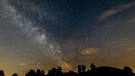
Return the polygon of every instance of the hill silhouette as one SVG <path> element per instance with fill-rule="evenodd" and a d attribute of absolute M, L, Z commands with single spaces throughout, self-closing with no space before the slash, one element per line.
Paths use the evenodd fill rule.
<path fill-rule="evenodd" d="M 45 74 L 44 70 L 37 69 L 36 71 L 32 70 L 28 71 L 25 75 L 26 76 L 135 76 L 135 75 L 130 67 L 126 66 L 122 69 L 108 66 L 101 66 L 97 67 L 92 63 L 90 66 L 90 70 L 87 70 L 86 72 L 86 66 L 84 65 L 78 65 L 77 69 L 78 68 L 77 72 L 72 71 L 66 72 L 62 72 L 62 68 L 59 66 L 56 68 L 54 67 L 47 71 L 49 72 L 46 74 Z M 0 70 L 0 76 L 5 76 L 4 73 L 4 71 L 2 70 Z M 17 75 L 19 74 L 15 73 L 11 76 L 19 76 Z"/>
<path fill-rule="evenodd" d="M 102 67 L 97 67 L 91 70 L 87 73 L 87 75 L 92 76 L 133 76 L 133 72 L 128 71 L 130 70 L 124 71 L 126 70 L 112 67 L 104 66 L 100 66 Z"/>

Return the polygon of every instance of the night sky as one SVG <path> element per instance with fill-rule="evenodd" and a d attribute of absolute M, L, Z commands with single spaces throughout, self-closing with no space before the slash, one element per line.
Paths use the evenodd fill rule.
<path fill-rule="evenodd" d="M 43 70 L 47 73 L 48 69 L 53 67 L 62 66 L 63 71 L 67 71 L 71 70 L 76 71 L 79 64 L 85 64 L 89 69 L 90 64 L 93 63 L 98 66 L 104 65 L 122 68 L 125 66 L 128 66 L 135 70 L 135 11 L 135 0 L 0 0 L 0 69 L 4 70 L 4 71 L 7 76 L 11 76 L 13 73 L 17 73 L 20 76 L 22 76 L 31 69 L 39 69 Z"/>

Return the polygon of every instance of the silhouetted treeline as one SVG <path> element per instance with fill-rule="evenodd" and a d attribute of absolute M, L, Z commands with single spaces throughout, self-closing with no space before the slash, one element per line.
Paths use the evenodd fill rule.
<path fill-rule="evenodd" d="M 37 69 L 36 73 L 34 70 L 30 70 L 28 73 L 27 72 L 25 76 L 45 76 L 45 74 L 43 70 L 41 70 Z"/>
<path fill-rule="evenodd" d="M 65 73 L 66 72 L 62 72 L 62 68 L 60 66 L 56 68 L 54 68 L 54 67 L 50 69 L 46 75 L 45 75 L 44 71 L 37 70 L 36 73 L 34 70 L 30 70 L 25 76 L 135 76 L 135 75 L 130 67 L 126 66 L 122 69 L 112 67 L 106 66 L 101 66 L 97 67 L 92 63 L 90 66 L 89 70 L 86 70 L 86 66 L 84 65 L 78 65 L 77 70 L 78 68 L 77 72 L 70 71 Z"/>
<path fill-rule="evenodd" d="M 77 72 L 70 71 L 68 72 L 62 72 L 62 68 L 59 66 L 56 68 L 54 67 L 47 71 L 49 72 L 46 74 L 45 74 L 44 70 L 37 69 L 36 71 L 32 70 L 28 71 L 29 72 L 24 75 L 27 76 L 135 76 L 135 72 L 134 74 L 132 70 L 130 67 L 126 66 L 122 69 L 118 68 L 111 67 L 107 66 L 101 66 L 97 67 L 93 64 L 91 64 L 89 69 L 87 70 L 86 71 L 86 66 L 84 65 L 78 65 L 77 70 L 78 68 Z M 0 70 L 0 76 L 4 76 L 4 74 L 3 70 Z M 15 73 L 11 76 L 17 76 L 19 75 Z"/>

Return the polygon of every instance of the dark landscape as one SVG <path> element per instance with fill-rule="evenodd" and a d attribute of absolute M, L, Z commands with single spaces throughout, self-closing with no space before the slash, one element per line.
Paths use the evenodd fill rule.
<path fill-rule="evenodd" d="M 93 64 L 91 64 L 89 69 L 86 70 L 86 66 L 84 65 L 78 65 L 77 70 L 78 68 L 77 72 L 71 71 L 67 72 L 63 72 L 61 67 L 59 66 L 56 68 L 54 67 L 49 70 L 48 69 L 48 73 L 45 73 L 44 70 L 37 69 L 36 71 L 34 70 L 30 70 L 24 75 L 27 76 L 135 76 L 135 72 L 134 74 L 132 70 L 130 67 L 126 66 L 123 67 L 123 69 L 113 67 L 105 66 L 101 66 L 97 67 Z M 2 70 L 0 70 L 0 76 L 5 76 L 4 73 L 4 71 Z M 15 73 L 11 76 L 20 76 L 16 73 Z"/>

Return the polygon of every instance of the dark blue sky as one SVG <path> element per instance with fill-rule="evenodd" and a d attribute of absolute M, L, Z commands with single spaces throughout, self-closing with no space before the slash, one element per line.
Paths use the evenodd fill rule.
<path fill-rule="evenodd" d="M 101 23 L 98 21 L 101 14 L 101 13 L 118 5 L 129 3 L 135 0 L 116 0 L 118 1 L 112 0 L 103 0 L 105 1 L 97 0 L 61 0 L 58 1 L 54 0 L 44 0 L 36 1 L 38 0 L 27 1 L 23 1 L 23 3 L 19 4 L 15 3 L 18 1 L 12 0 L 14 1 L 13 4 L 14 5 L 16 6 L 17 10 L 23 14 L 34 23 L 37 24 L 41 27 L 45 28 L 47 32 L 51 34 L 54 37 L 59 40 L 64 39 L 65 39 L 72 36 L 72 35 L 76 35 L 76 33 L 80 35 L 87 36 L 88 33 L 86 33 L 88 30 L 89 34 L 94 30 L 101 27 L 101 25 L 105 23 L 107 21 L 103 21 L 103 23 Z M 43 18 L 39 18 L 40 15 Z M 27 4 L 24 3 L 27 2 Z M 25 7 L 27 8 L 22 8 Z M 38 9 L 33 9 L 36 8 Z M 82 32 L 79 32 L 80 31 Z"/>

